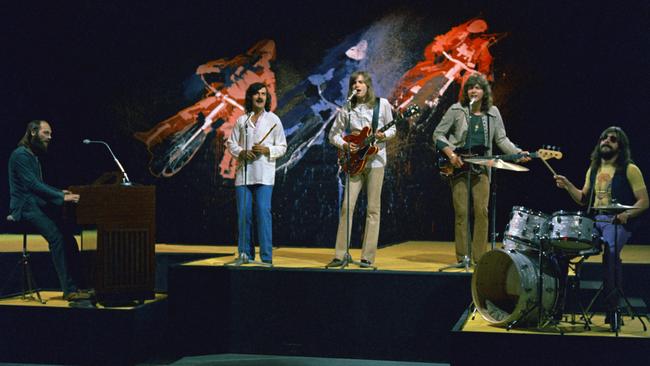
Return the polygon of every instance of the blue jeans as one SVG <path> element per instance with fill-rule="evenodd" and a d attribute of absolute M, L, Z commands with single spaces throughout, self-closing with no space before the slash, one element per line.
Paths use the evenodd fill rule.
<path fill-rule="evenodd" d="M 35 208 L 22 212 L 22 221 L 29 223 L 33 228 L 47 240 L 53 263 L 59 279 L 60 285 L 64 295 L 77 291 L 77 286 L 71 274 L 71 267 L 78 268 L 79 262 L 79 250 L 72 231 L 60 222 L 61 220 L 53 215 L 48 215 L 39 209 Z"/>
<path fill-rule="evenodd" d="M 603 263 L 604 269 L 604 279 L 603 288 L 608 310 L 612 311 L 616 309 L 619 299 L 618 294 L 611 292 L 616 287 L 621 288 L 622 284 L 622 263 L 620 259 L 620 253 L 623 247 L 631 237 L 631 233 L 622 225 L 615 225 L 611 223 L 614 217 L 613 215 L 596 215 L 596 228 L 598 232 L 604 240 Z"/>
<path fill-rule="evenodd" d="M 239 254 L 246 253 L 250 259 L 255 259 L 255 250 L 252 244 L 252 211 L 254 202 L 257 228 L 257 238 L 259 242 L 260 252 L 260 256 L 263 261 L 272 261 L 272 225 L 271 202 L 273 186 L 256 184 L 257 185 L 239 186 L 236 187 L 236 195 L 238 214 L 238 248 Z"/>

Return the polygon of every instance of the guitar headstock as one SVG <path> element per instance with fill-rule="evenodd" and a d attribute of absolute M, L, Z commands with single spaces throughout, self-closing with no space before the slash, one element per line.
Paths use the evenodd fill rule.
<path fill-rule="evenodd" d="M 536 151 L 536 153 L 537 157 L 544 160 L 548 160 L 553 158 L 558 159 L 562 159 L 563 154 L 559 151 L 559 147 L 547 145 L 545 145 L 540 149 Z"/>
<path fill-rule="evenodd" d="M 413 104 L 409 106 L 408 106 L 404 112 L 402 113 L 402 117 L 404 118 L 408 118 L 419 114 L 420 113 L 420 109 L 418 105 L 417 104 Z"/>

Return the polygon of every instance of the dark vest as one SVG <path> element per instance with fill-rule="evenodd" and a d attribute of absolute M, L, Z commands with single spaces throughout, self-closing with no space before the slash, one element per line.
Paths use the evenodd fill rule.
<path fill-rule="evenodd" d="M 622 169 L 616 169 L 612 181 L 611 194 L 612 202 L 614 202 L 625 205 L 632 205 L 637 201 L 632 188 L 627 178 L 627 165 Z M 587 197 L 592 197 L 593 191 L 595 187 L 595 182 L 598 171 L 598 169 L 590 171 L 590 190 Z M 637 220 L 631 219 L 625 227 L 629 230 L 634 228 Z"/>

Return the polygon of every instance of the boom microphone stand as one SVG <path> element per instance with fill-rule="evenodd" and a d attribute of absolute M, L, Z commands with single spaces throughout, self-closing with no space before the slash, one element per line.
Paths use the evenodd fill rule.
<path fill-rule="evenodd" d="M 266 267 L 272 267 L 272 264 L 254 260 L 248 257 L 247 253 L 239 251 L 239 246 L 238 248 L 238 257 L 233 261 L 225 263 L 224 265 L 240 266 L 243 264 L 254 264 Z M 247 228 L 246 226 L 246 213 L 239 212 L 238 218 L 239 228 L 239 234 L 243 236 L 243 242 L 246 243 Z M 248 116 L 244 123 L 244 151 L 249 151 L 248 138 L 248 124 L 254 113 L 254 112 L 248 114 Z M 244 182 L 244 186 L 248 186 L 247 173 L 248 160 L 246 156 L 243 167 Z M 245 212 L 247 209 L 247 192 L 245 192 L 243 206 Z M 250 244 L 254 251 L 254 246 L 252 240 Z M 241 230 L 243 226 L 244 230 Z"/>

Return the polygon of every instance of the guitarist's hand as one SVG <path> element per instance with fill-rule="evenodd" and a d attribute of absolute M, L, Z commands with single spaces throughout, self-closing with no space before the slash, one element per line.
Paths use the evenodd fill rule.
<path fill-rule="evenodd" d="M 381 131 L 377 131 L 375 134 L 376 139 L 381 141 L 382 140 L 385 138 L 385 133 Z"/>
<path fill-rule="evenodd" d="M 450 159 L 450 162 L 454 167 L 458 168 L 462 167 L 464 163 L 459 155 L 453 153 Z"/>
<path fill-rule="evenodd" d="M 516 161 L 518 163 L 523 163 L 527 162 L 531 160 L 530 154 L 531 153 L 527 151 L 523 151 L 520 153 L 524 155 L 524 156 Z"/>
<path fill-rule="evenodd" d="M 345 143 L 343 147 L 345 151 L 349 151 L 350 153 L 354 153 L 359 149 L 358 145 L 351 142 Z"/>
<path fill-rule="evenodd" d="M 250 161 L 255 160 L 257 156 L 256 155 L 252 150 L 242 150 L 238 156 L 239 160 L 244 161 Z"/>

